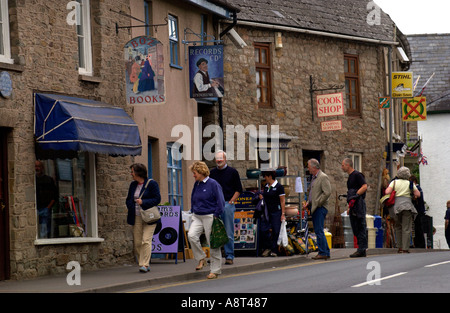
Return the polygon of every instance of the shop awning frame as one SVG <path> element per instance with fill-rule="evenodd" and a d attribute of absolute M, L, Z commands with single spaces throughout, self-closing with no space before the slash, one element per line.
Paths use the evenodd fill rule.
<path fill-rule="evenodd" d="M 35 138 L 38 151 L 52 151 L 56 152 L 83 151 L 113 155 L 140 155 L 142 151 L 142 145 L 137 124 L 131 118 L 122 108 L 112 106 L 108 104 L 92 100 L 59 95 L 34 93 L 35 117 Z"/>

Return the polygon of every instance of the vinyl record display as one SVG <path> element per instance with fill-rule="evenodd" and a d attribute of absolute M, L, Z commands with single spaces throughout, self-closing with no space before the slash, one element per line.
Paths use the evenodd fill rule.
<path fill-rule="evenodd" d="M 153 253 L 178 253 L 178 245 L 180 238 L 180 226 L 182 221 L 181 218 L 181 210 L 179 206 L 159 206 L 161 214 L 161 220 L 157 225 L 155 231 L 153 235 L 152 245 L 153 249 L 152 250 Z"/>
<path fill-rule="evenodd" d="M 174 243 L 178 239 L 178 235 L 177 231 L 173 228 L 169 227 L 170 228 L 165 228 L 160 232 L 159 237 L 160 242 L 165 245 L 170 245 Z"/>

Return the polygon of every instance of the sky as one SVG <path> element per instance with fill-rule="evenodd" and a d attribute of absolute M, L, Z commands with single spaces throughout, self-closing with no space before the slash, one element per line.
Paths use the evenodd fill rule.
<path fill-rule="evenodd" d="M 450 0 L 374 0 L 377 5 L 381 7 L 381 9 L 389 15 L 403 34 L 407 35 L 411 34 L 450 33 Z"/>

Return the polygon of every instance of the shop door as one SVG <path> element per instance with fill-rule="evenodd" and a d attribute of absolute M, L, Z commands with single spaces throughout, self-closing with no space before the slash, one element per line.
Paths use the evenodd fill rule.
<path fill-rule="evenodd" d="M 8 198 L 8 189 L 7 185 L 8 181 L 7 172 L 7 133 L 5 129 L 0 128 L 0 280 L 5 280 L 10 278 L 9 267 L 9 221 Z"/>

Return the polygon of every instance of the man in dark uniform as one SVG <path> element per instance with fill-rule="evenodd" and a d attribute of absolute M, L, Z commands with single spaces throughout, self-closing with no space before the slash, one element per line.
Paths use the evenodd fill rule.
<path fill-rule="evenodd" d="M 347 200 L 349 207 L 347 214 L 349 215 L 353 233 L 357 237 L 358 250 L 349 257 L 365 257 L 368 244 L 366 218 L 366 210 L 365 197 L 367 189 L 367 184 L 363 174 L 357 171 L 353 167 L 353 161 L 349 158 L 345 158 L 342 163 L 342 170 L 348 174 L 347 187 L 348 191 L 347 196 Z"/>

